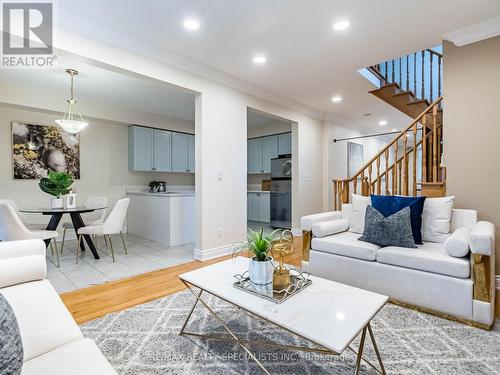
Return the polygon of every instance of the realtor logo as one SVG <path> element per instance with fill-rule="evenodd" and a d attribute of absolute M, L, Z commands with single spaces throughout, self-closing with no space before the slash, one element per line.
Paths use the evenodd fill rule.
<path fill-rule="evenodd" d="M 3 26 L 2 47 L 2 68 L 29 68 L 33 67 L 40 68 L 53 67 L 56 58 L 52 56 L 53 50 L 53 4 L 48 2 L 42 3 L 16 3 L 4 2 L 2 5 L 2 22 Z"/>

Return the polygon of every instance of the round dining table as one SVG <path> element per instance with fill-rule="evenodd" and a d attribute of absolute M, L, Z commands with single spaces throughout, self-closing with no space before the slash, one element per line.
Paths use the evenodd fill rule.
<path fill-rule="evenodd" d="M 64 214 L 69 214 L 71 218 L 75 233 L 77 233 L 79 228 L 84 227 L 85 224 L 80 214 L 106 209 L 107 207 L 90 208 L 83 206 L 78 206 L 74 208 L 63 208 L 59 209 L 45 208 L 21 209 L 20 212 L 25 213 L 48 215 L 52 216 L 51 217 L 47 225 L 46 230 L 52 231 L 56 230 Z M 99 255 L 90 235 L 83 235 L 85 240 L 95 259 L 100 259 Z M 83 241 L 81 241 L 80 246 L 81 250 L 85 252 L 85 245 Z M 51 240 L 49 239 L 45 241 L 47 248 L 49 245 Z"/>

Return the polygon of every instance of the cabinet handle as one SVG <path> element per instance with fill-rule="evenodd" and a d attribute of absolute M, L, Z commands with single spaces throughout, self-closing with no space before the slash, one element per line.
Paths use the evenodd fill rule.
<path fill-rule="evenodd" d="M 152 168 L 153 171 L 158 169 L 156 169 L 156 168 Z"/>

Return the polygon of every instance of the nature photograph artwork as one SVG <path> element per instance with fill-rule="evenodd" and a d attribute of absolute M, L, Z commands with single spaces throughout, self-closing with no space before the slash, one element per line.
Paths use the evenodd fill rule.
<path fill-rule="evenodd" d="M 12 122 L 12 143 L 14 179 L 39 179 L 43 177 L 47 177 L 49 171 L 64 172 L 68 172 L 75 179 L 80 179 L 80 168 L 79 139 L 78 135 L 67 133 L 58 126 L 48 126 L 36 124 L 31 124 L 19 122 Z"/>

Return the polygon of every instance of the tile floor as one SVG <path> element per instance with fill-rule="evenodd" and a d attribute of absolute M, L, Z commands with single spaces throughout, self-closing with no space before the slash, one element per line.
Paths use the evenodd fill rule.
<path fill-rule="evenodd" d="M 112 262 L 111 251 L 106 247 L 102 236 L 97 241 L 97 247 L 101 259 L 97 260 L 93 258 L 92 253 L 88 250 L 81 254 L 77 265 L 75 262 L 76 240 L 67 240 L 60 261 L 60 268 L 57 268 L 53 262 L 47 259 L 48 279 L 59 293 L 62 293 L 95 285 L 102 284 L 106 282 L 184 263 L 194 260 L 193 255 L 194 243 L 170 248 L 160 244 L 134 235 L 124 234 L 129 255 L 125 255 L 120 236 L 112 236 L 116 262 Z M 47 250 L 48 258 L 52 259 L 50 248 Z M 58 246 L 60 251 L 60 240 Z"/>

